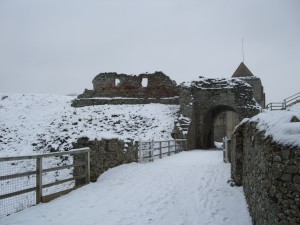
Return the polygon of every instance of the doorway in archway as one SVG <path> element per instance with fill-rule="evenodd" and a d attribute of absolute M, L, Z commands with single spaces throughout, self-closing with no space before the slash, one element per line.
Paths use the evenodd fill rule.
<path fill-rule="evenodd" d="M 239 118 L 238 114 L 233 111 L 225 111 L 220 113 L 214 118 L 213 125 L 213 129 L 214 135 L 213 133 L 215 147 L 220 148 L 222 144 L 224 138 L 226 137 L 229 139 L 230 139 L 235 127 L 239 124 L 240 121 Z"/>
<path fill-rule="evenodd" d="M 214 148 L 215 146 L 215 141 L 220 142 L 222 141 L 223 137 L 228 136 L 226 137 L 230 137 L 233 130 L 235 126 L 239 121 L 239 115 L 236 113 L 234 108 L 230 106 L 224 105 L 218 105 L 209 109 L 205 114 L 205 115 L 203 123 L 203 146 L 206 148 Z"/>

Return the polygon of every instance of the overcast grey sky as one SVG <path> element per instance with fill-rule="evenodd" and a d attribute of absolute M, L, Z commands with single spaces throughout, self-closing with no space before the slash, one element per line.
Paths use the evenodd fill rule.
<path fill-rule="evenodd" d="M 115 72 L 133 74 L 147 72 L 162 71 L 178 82 L 188 81 L 199 76 L 210 77 L 230 77 L 242 60 L 241 38 L 244 38 L 245 63 L 254 74 L 262 79 L 268 102 L 281 100 L 300 91 L 300 0 L 294 0 L 150 0 L 47 0 L 0 0 L 0 93 L 52 93 L 56 94 L 81 93 L 86 88 L 92 88 L 92 80 L 99 72 Z"/>

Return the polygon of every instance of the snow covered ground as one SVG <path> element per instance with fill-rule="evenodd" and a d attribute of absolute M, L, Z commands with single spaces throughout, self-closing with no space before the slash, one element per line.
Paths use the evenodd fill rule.
<path fill-rule="evenodd" d="M 45 95 L 0 94 L 0 157 L 7 156 L 26 155 L 35 153 L 42 153 L 46 151 L 60 151 L 72 149 L 72 144 L 77 138 L 85 136 L 91 139 L 112 138 L 141 140 L 164 140 L 171 139 L 171 133 L 174 125 L 174 121 L 180 106 L 176 105 L 150 104 L 144 105 L 107 105 L 91 106 L 80 108 L 74 108 L 70 106 L 71 102 L 74 98 L 69 96 Z"/>
<path fill-rule="evenodd" d="M 155 225 L 222 225 L 250 225 L 251 221 L 242 189 L 241 187 L 233 187 L 227 182 L 230 178 L 230 164 L 223 164 L 222 151 L 204 151 L 196 150 L 178 154 L 150 163 L 142 164 L 132 163 L 114 168 L 101 175 L 98 181 L 70 193 L 51 202 L 28 208 L 22 211 L 0 219 L 0 224 L 11 225 L 83 225 Z"/>
<path fill-rule="evenodd" d="M 289 146 L 300 147 L 300 122 L 290 122 L 294 117 L 300 120 L 300 103 L 298 103 L 285 110 L 279 110 L 273 111 L 265 110 L 264 112 L 257 115 L 249 119 L 244 119 L 241 123 L 247 122 L 248 121 L 253 122 L 257 122 L 257 129 L 263 132 L 265 137 L 271 136 L 274 141 L 280 144 Z"/>
<path fill-rule="evenodd" d="M 87 225 L 91 224 L 116 225 L 152 224 L 163 225 L 168 224 L 177 225 L 204 225 L 209 224 L 216 225 L 220 224 L 243 225 L 251 224 L 251 219 L 248 212 L 242 188 L 232 187 L 226 182 L 230 179 L 230 165 L 223 163 L 221 151 L 193 151 L 182 153 L 146 164 L 138 164 L 134 163 L 120 166 L 112 169 L 103 174 L 97 182 L 84 187 L 49 203 L 39 205 L 9 216 L 0 218 L 0 224 L 15 225 L 58 224 Z M 142 140 L 164 140 L 169 139 L 179 106 L 173 105 L 150 104 L 146 105 L 108 105 L 73 108 L 69 105 L 74 97 L 47 95 L 0 94 L 0 157 L 41 153 L 47 151 L 57 151 L 68 150 L 72 148 L 72 143 L 79 137 L 86 136 L 92 139 L 111 138 Z M 258 123 L 258 127 L 266 136 L 271 135 L 275 141 L 280 143 L 300 146 L 300 127 L 299 122 L 293 123 L 289 122 L 295 116 L 300 119 L 300 103 L 291 107 L 286 111 L 267 111 L 249 119 Z M 31 167 L 20 163 L 19 167 L 23 169 Z M 5 190 L 2 185 L 0 193 Z"/>
<path fill-rule="evenodd" d="M 89 137 L 90 139 L 115 138 L 126 140 L 130 139 L 135 140 L 162 140 L 171 139 L 171 134 L 179 106 L 175 105 L 150 104 L 144 105 L 105 105 L 76 108 L 71 107 L 71 101 L 75 98 L 68 96 L 30 94 L 26 95 L 18 94 L 0 94 L 0 157 L 11 156 L 39 154 L 51 151 L 62 151 L 72 149 L 72 142 L 76 142 L 79 137 Z M 35 202 L 34 193 L 29 193 L 10 198 L 6 201 L 0 199 L 0 216 L 18 211 L 31 205 Z M 4 180 L 0 181 L 0 195 L 33 187 L 35 184 L 35 176 L 30 176 L 19 179 Z M 8 175 L 13 173 L 35 171 L 35 160 L 21 160 L 16 163 L 8 162 L 4 162 L 0 163 L 0 176 Z M 59 180 L 70 178 L 72 171 L 68 169 L 57 171 L 44 174 L 43 178 L 44 182 L 49 183 Z M 59 165 L 72 164 L 72 157 L 69 157 L 67 162 L 59 158 L 43 159 L 43 169 Z M 55 191 L 67 189 L 73 186 L 73 182 L 69 182 L 49 189 L 44 189 L 44 194 L 50 194 Z"/>

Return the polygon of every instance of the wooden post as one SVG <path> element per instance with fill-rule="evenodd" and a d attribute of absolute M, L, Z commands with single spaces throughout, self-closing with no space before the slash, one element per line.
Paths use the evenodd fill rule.
<path fill-rule="evenodd" d="M 38 203 L 42 202 L 42 157 L 38 157 L 36 160 L 36 204 L 40 204 Z"/>
<path fill-rule="evenodd" d="M 187 151 L 188 150 L 187 145 L 187 138 L 185 141 L 185 151 Z"/>
<path fill-rule="evenodd" d="M 159 142 L 160 150 L 160 159 L 162 159 L 162 142 Z"/>
<path fill-rule="evenodd" d="M 90 182 L 90 151 L 89 151 L 85 153 L 85 158 L 86 166 L 85 165 L 86 172 L 85 170 L 86 176 L 86 184 L 89 184 Z"/>
<path fill-rule="evenodd" d="M 174 151 L 176 155 L 177 151 L 176 146 L 176 140 L 174 140 L 175 145 L 174 143 L 175 147 L 175 151 Z"/>
<path fill-rule="evenodd" d="M 152 139 L 151 145 L 152 159 L 152 163 L 154 160 L 154 139 Z"/>
<path fill-rule="evenodd" d="M 139 143 L 139 163 L 142 163 L 143 159 L 142 145 L 142 142 L 140 138 Z"/>
<path fill-rule="evenodd" d="M 168 156 L 172 155 L 171 154 L 170 149 L 170 141 L 168 141 Z"/>

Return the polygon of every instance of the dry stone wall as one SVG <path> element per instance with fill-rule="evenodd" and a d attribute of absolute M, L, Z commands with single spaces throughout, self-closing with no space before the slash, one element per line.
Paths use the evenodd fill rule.
<path fill-rule="evenodd" d="M 237 185 L 243 185 L 246 197 L 254 225 L 293 225 L 300 224 L 300 148 L 279 145 L 273 141 L 271 137 L 265 138 L 262 132 L 258 132 L 256 128 L 256 123 L 247 122 L 238 128 L 232 137 L 231 144 L 231 161 L 232 177 Z"/>
<path fill-rule="evenodd" d="M 91 149 L 90 158 L 90 168 L 91 172 L 90 176 L 92 182 L 95 182 L 100 175 L 107 170 L 114 167 L 124 164 L 134 162 L 138 162 L 138 144 L 134 142 L 125 142 L 121 140 L 115 139 L 103 140 L 90 140 L 85 137 L 78 139 L 76 143 L 73 143 L 73 147 L 76 148 L 88 147 Z M 84 161 L 83 156 L 79 156 L 74 158 L 74 163 Z M 82 174 L 82 170 L 84 170 L 84 167 L 78 167 L 75 171 L 74 175 L 78 174 Z M 75 185 L 81 185 L 85 181 L 77 180 Z"/>

